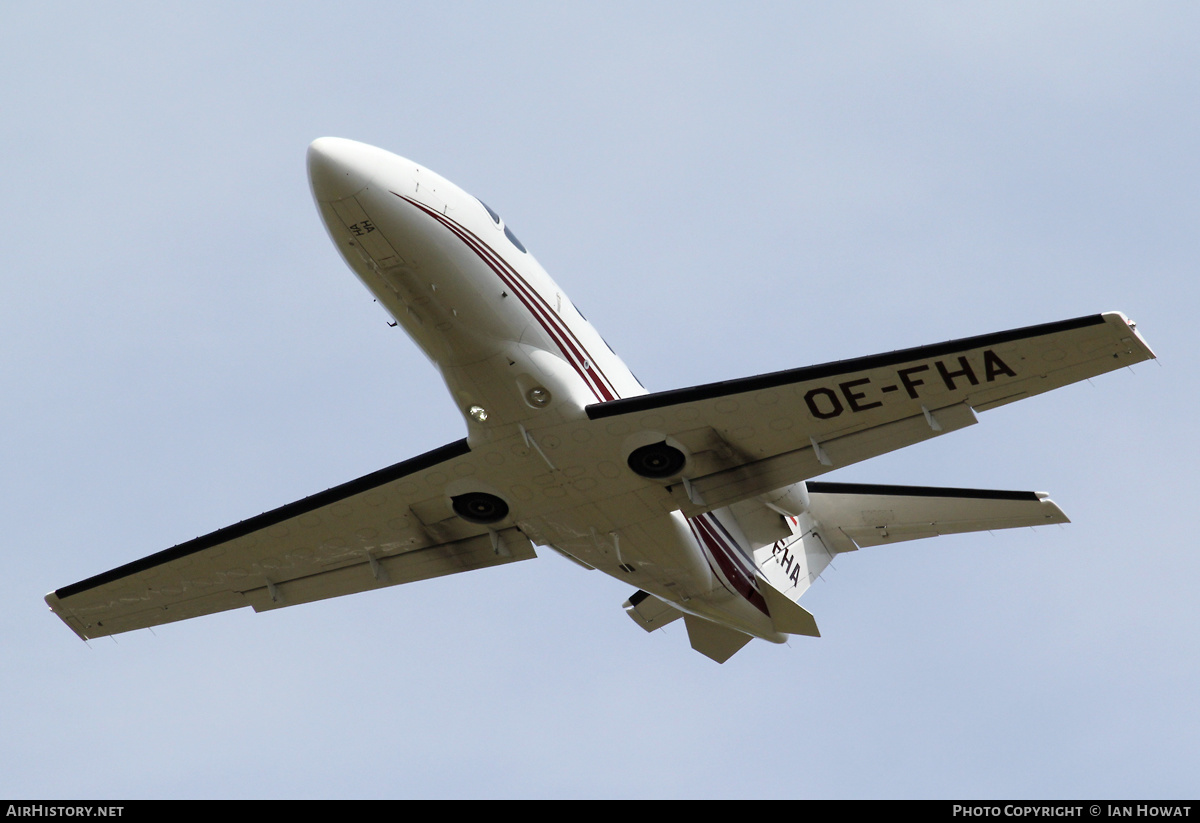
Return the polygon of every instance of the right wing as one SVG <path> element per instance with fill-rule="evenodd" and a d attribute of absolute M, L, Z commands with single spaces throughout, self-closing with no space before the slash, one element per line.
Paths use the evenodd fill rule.
<path fill-rule="evenodd" d="M 587 407 L 589 419 L 605 422 L 610 432 L 662 433 L 664 445 L 688 456 L 682 482 L 666 480 L 675 505 L 688 517 L 793 484 L 826 472 L 976 423 L 976 413 L 1155 357 L 1129 320 L 1119 313 L 1107 313 L 832 363 L 595 404 Z"/>
<path fill-rule="evenodd" d="M 432 492 L 443 487 L 446 476 L 473 472 L 480 461 L 463 439 L 331 489 L 58 590 L 46 596 L 48 606 L 84 640 L 246 606 L 261 611 L 535 557 L 532 543 L 506 518 L 490 527 L 474 524 L 454 514 L 445 495 Z"/>

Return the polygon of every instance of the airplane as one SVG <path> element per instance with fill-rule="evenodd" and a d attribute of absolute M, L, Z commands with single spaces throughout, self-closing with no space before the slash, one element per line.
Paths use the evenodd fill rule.
<path fill-rule="evenodd" d="M 692 648 L 721 664 L 754 638 L 782 644 L 791 635 L 820 636 L 814 617 L 798 600 L 836 554 L 938 535 L 1069 522 L 1047 493 L 832 482 L 813 479 L 847 465 L 974 425 L 980 412 L 1155 357 L 1131 321 L 1118 312 L 1100 314 L 801 368 L 666 391 L 649 393 L 538 263 L 495 210 L 423 166 L 376 147 L 328 136 L 308 146 L 307 165 L 312 194 L 328 235 L 350 269 L 435 364 L 466 423 L 466 437 L 319 493 L 54 591 L 44 598 L 51 609 L 84 641 L 248 605 L 257 612 L 533 558 L 536 544 L 623 581 L 634 590 L 622 607 L 648 633 L 682 618 Z"/>

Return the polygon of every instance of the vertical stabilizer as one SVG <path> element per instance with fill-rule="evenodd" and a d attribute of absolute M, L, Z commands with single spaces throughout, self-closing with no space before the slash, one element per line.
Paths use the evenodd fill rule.
<path fill-rule="evenodd" d="M 754 557 L 761 575 L 770 585 L 794 604 L 818 576 L 829 564 L 838 551 L 852 550 L 858 547 L 848 540 L 842 541 L 848 545 L 843 546 L 832 536 L 827 539 L 820 524 L 811 512 L 803 512 L 797 517 L 788 517 L 794 530 L 791 536 L 755 550 Z M 781 632 L 806 634 L 809 632 L 794 632 L 777 626 Z M 773 608 L 772 615 L 774 619 L 776 613 Z"/>
<path fill-rule="evenodd" d="M 723 663 L 752 640 L 751 636 L 731 628 L 685 613 L 684 618 L 692 648 L 719 663 Z"/>

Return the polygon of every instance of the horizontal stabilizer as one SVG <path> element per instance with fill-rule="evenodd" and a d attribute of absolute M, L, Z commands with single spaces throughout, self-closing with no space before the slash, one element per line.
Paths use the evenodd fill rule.
<path fill-rule="evenodd" d="M 802 615 L 789 611 L 782 600 L 799 609 L 797 601 L 837 554 L 867 547 L 941 535 L 1069 522 L 1059 507 L 1040 492 L 814 482 L 807 483 L 808 509 L 796 518 L 794 535 L 755 550 L 755 560 L 764 581 L 769 608 L 777 630 L 789 634 L 810 634 L 799 630 L 813 617 L 804 610 Z M 815 621 L 811 634 L 816 635 Z"/>
<path fill-rule="evenodd" d="M 821 534 L 833 552 L 851 551 L 858 547 L 873 546 L 949 534 L 1064 523 L 1070 522 L 1061 509 L 1042 492 L 985 490 L 910 486 L 810 482 L 808 486 L 812 515 L 822 527 Z"/>
<path fill-rule="evenodd" d="M 626 612 L 633 620 L 647 632 L 651 632 L 666 625 L 683 616 L 683 613 L 673 606 L 658 598 L 643 591 L 638 590 L 622 605 Z"/>

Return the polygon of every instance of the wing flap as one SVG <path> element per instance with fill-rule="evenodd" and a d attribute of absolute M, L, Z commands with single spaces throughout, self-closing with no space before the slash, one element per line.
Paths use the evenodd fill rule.
<path fill-rule="evenodd" d="M 365 557 L 363 562 L 330 571 L 294 579 L 269 587 L 261 587 L 245 593 L 254 610 L 258 612 L 391 586 L 533 558 L 536 554 L 531 542 L 514 527 L 502 531 L 445 544 L 440 544 L 384 558 Z"/>
<path fill-rule="evenodd" d="M 797 476 L 814 477 L 835 469 L 975 424 L 977 419 L 971 407 L 960 404 L 931 412 L 925 412 L 868 429 L 832 438 L 823 442 L 813 441 L 810 446 L 690 480 L 693 491 L 690 497 L 685 486 L 672 487 L 672 492 L 684 513 L 690 516 L 790 485 Z"/>

